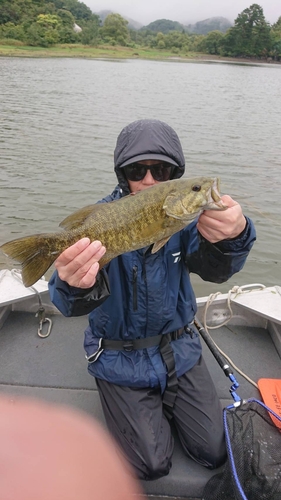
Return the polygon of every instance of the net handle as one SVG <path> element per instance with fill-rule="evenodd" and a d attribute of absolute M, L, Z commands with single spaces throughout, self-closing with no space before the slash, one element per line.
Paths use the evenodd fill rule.
<path fill-rule="evenodd" d="M 198 331 L 209 349 L 227 377 L 228 377 L 232 384 L 229 390 L 234 401 L 236 402 L 240 402 L 242 401 L 240 397 L 235 391 L 239 388 L 239 384 L 234 375 L 232 370 L 223 357 L 220 353 L 217 347 L 212 338 L 200 322 L 197 317 L 194 319 L 194 323 Z"/>

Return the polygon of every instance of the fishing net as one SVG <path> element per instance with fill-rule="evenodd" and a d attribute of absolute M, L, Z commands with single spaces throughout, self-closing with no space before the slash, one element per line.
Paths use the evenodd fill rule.
<path fill-rule="evenodd" d="M 281 500 L 281 431 L 280 426 L 281 418 L 258 400 L 252 399 L 238 405 L 234 404 L 224 409 L 224 423 L 228 458 L 224 470 L 210 479 L 205 487 L 202 500 Z"/>
<path fill-rule="evenodd" d="M 236 392 L 239 385 L 232 371 L 226 361 L 225 356 L 214 342 L 209 333 L 196 318 L 195 323 L 196 327 L 217 361 L 232 384 L 230 392 L 235 402 L 223 410 L 223 415 L 227 452 L 227 460 L 222 472 L 215 475 L 209 480 L 204 489 L 202 500 L 281 500 L 281 417 L 262 402 L 255 399 L 242 400 Z M 279 397 L 279 390 L 276 383 L 275 392 L 271 394 L 271 402 L 279 413 L 280 408 Z"/>

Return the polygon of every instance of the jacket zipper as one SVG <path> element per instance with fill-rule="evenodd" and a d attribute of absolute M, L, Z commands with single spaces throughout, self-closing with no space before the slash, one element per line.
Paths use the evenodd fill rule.
<path fill-rule="evenodd" d="M 133 302 L 133 311 L 136 311 L 137 309 L 137 274 L 138 268 L 135 264 L 135 266 L 133 266 Z"/>

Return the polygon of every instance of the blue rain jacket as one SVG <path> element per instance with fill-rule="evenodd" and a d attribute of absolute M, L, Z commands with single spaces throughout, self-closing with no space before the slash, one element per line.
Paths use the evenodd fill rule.
<path fill-rule="evenodd" d="M 97 351 L 100 338 L 123 340 L 142 338 L 170 333 L 192 322 L 196 311 L 196 301 L 190 281 L 189 273 L 196 273 L 204 280 L 219 283 L 226 281 L 235 273 L 241 270 L 255 239 L 255 228 L 248 218 L 246 228 L 238 238 L 213 245 L 198 234 L 195 221 L 173 236 L 156 254 L 151 254 L 150 247 L 121 255 L 113 260 L 98 273 L 95 285 L 89 291 L 75 288 L 60 280 L 56 271 L 52 276 L 49 285 L 51 299 L 58 309 L 66 316 L 89 314 L 89 325 L 85 332 L 84 346 L 88 357 Z M 185 169 L 185 160 L 178 136 L 170 126 L 160 120 L 139 120 L 130 124 L 122 130 L 117 140 L 114 156 L 115 171 L 119 184 L 112 194 L 100 201 L 109 202 L 117 199 L 129 193 L 129 186 L 124 174 L 123 165 L 143 159 L 156 159 L 160 161 L 170 161 L 174 167 L 172 178 L 181 178 Z M 89 372 L 94 376 L 116 384 L 133 387 L 160 387 L 163 392 L 166 384 L 166 369 L 157 346 L 129 352 L 109 350 L 104 350 L 95 362 L 88 365 Z M 194 366 L 201 354 L 201 346 L 197 331 L 193 328 L 194 334 L 185 333 L 176 341 L 171 342 L 178 377 Z"/>
<path fill-rule="evenodd" d="M 155 254 L 151 254 L 150 247 L 121 255 L 113 260 L 100 272 L 97 284 L 89 291 L 71 287 L 60 279 L 55 271 L 49 283 L 51 299 L 58 309 L 66 316 L 89 314 L 89 325 L 85 332 L 84 348 L 88 356 L 97 351 L 100 338 L 119 340 L 142 338 L 171 332 L 191 323 L 196 313 L 196 301 L 190 281 L 189 273 L 194 272 L 206 280 L 218 283 L 224 282 L 242 268 L 255 239 L 255 232 L 252 222 L 247 218 L 247 226 L 240 238 L 213 245 L 200 236 L 197 230 L 195 221 L 174 236 Z M 116 384 L 134 387 L 154 387 L 160 385 L 163 392 L 166 382 L 166 367 L 162 360 L 158 346 L 129 352 L 109 350 L 104 350 L 97 360 L 88 366 L 89 372 L 94 376 Z M 181 338 L 171 343 L 174 352 L 177 375 L 178 377 L 194 366 L 201 354 L 201 346 L 198 334 L 194 329 L 194 336 L 184 332 Z M 107 202 L 120 198 L 123 192 L 118 186 L 113 193 L 102 201 Z"/>

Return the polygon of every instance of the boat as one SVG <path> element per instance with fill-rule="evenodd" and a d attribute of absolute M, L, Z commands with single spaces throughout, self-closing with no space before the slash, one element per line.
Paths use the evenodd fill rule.
<path fill-rule="evenodd" d="M 4 269 L 0 273 L 0 391 L 14 398 L 18 395 L 40 399 L 77 408 L 87 413 L 105 425 L 95 381 L 88 373 L 83 347 L 83 332 L 87 325 L 87 316 L 68 318 L 63 317 L 50 301 L 48 290 L 48 283 L 43 277 L 30 288 L 24 288 L 19 271 Z M 262 399 L 258 389 L 253 383 L 262 378 L 281 379 L 281 287 L 278 285 L 267 287 L 261 284 L 252 284 L 233 287 L 228 293 L 218 293 L 197 299 L 198 310 L 197 318 L 208 330 L 219 348 L 228 355 L 239 368 L 239 372 L 233 370 L 239 385 L 237 392 L 242 399 L 254 398 Z M 172 467 L 169 475 L 154 481 L 142 482 L 143 491 L 147 498 L 173 500 L 201 500 L 204 487 L 210 478 L 221 469 L 210 471 L 197 464 L 184 455 L 175 432 L 175 447 Z M 221 369 L 206 344 L 202 341 L 204 357 L 215 384 L 223 407 L 233 403 L 230 391 L 230 382 Z M 244 379 L 243 372 L 247 375 L 248 379 Z"/>

